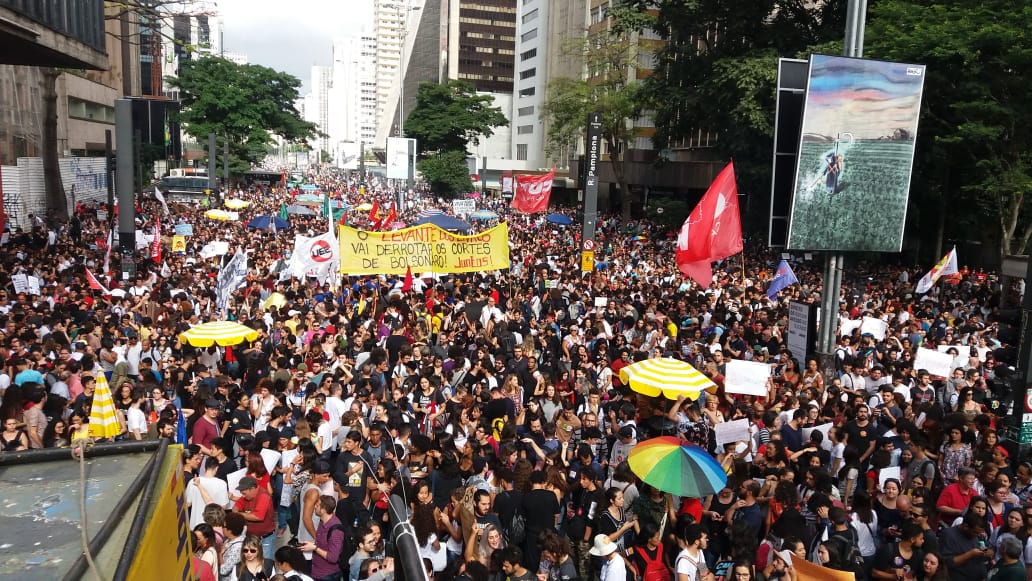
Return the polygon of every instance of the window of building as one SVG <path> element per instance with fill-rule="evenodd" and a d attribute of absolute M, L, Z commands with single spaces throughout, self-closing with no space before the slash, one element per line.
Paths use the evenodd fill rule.
<path fill-rule="evenodd" d="M 523 116 L 530 115 L 534 114 L 535 108 L 534 106 L 529 106 L 527 107 L 522 107 L 518 109 L 518 116 Z"/>
<path fill-rule="evenodd" d="M 525 80 L 536 76 L 536 68 L 531 68 L 524 71 L 521 71 L 519 76 L 521 80 Z"/>
<path fill-rule="evenodd" d="M 536 94 L 536 87 L 530 87 L 525 89 L 521 89 L 519 92 L 519 97 L 530 97 Z"/>
<path fill-rule="evenodd" d="M 534 39 L 538 37 L 538 28 L 533 29 L 526 32 L 521 35 L 521 39 L 524 43 Z"/>
<path fill-rule="evenodd" d="M 521 61 L 525 61 L 532 58 L 536 57 L 538 49 L 534 48 L 524 52 L 520 54 Z"/>
<path fill-rule="evenodd" d="M 534 9 L 523 16 L 522 19 L 523 25 L 533 21 L 537 19 L 539 15 L 538 9 Z"/>
<path fill-rule="evenodd" d="M 521 125 L 523 126 L 518 126 L 517 131 L 517 135 L 525 135 L 533 133 L 533 125 Z"/>
<path fill-rule="evenodd" d="M 517 144 L 516 149 L 516 159 L 522 161 L 526 161 L 528 158 L 528 151 L 529 147 L 528 144 Z"/>

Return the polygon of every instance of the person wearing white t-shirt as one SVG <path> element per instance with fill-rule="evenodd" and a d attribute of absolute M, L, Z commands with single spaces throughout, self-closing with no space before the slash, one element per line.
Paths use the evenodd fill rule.
<path fill-rule="evenodd" d="M 126 418 L 127 430 L 132 437 L 137 440 L 142 440 L 147 433 L 148 427 L 146 415 L 141 409 L 142 403 L 146 400 L 145 392 L 141 389 L 134 389 L 132 393 L 132 402 L 126 414 Z"/>
<path fill-rule="evenodd" d="M 692 524 L 685 527 L 683 540 L 678 539 L 682 549 L 676 558 L 675 565 L 676 581 L 714 581 L 714 574 L 708 569 L 703 552 L 708 548 L 708 535 L 700 524 Z"/>
<path fill-rule="evenodd" d="M 230 507 L 228 485 L 226 481 L 216 476 L 219 463 L 217 459 L 209 456 L 205 460 L 203 474 L 192 478 L 185 491 L 185 502 L 190 509 L 189 524 L 191 530 L 196 526 L 204 521 L 204 509 L 209 504 L 216 504 L 223 507 Z"/>

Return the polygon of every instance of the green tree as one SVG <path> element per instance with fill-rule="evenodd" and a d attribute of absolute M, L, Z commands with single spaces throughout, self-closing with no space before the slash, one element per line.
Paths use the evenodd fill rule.
<path fill-rule="evenodd" d="M 936 208 L 929 213 L 938 219 L 935 256 L 939 256 L 947 222 L 954 236 L 964 239 L 983 236 L 997 241 L 1001 255 L 1024 253 L 1032 233 L 1032 212 L 1024 202 L 1032 192 L 1032 139 L 1027 128 L 1032 124 L 1032 103 L 1027 95 L 1032 67 L 1032 37 L 1029 33 L 1032 5 L 994 0 L 974 3 L 957 0 L 882 0 L 873 4 L 866 33 L 866 57 L 926 64 L 926 76 L 913 180 L 917 209 Z M 920 224 L 930 231 L 932 224 Z"/>
<path fill-rule="evenodd" d="M 452 150 L 428 155 L 418 162 L 418 167 L 424 181 L 430 184 L 432 191 L 445 197 L 454 197 L 458 194 L 471 191 L 474 187 L 471 180 L 467 164 L 465 151 Z"/>
<path fill-rule="evenodd" d="M 715 152 L 720 159 L 734 158 L 740 192 L 768 192 L 775 106 L 777 59 L 781 57 L 805 56 L 815 46 L 823 45 L 824 52 L 841 53 L 846 0 L 767 0 L 756 2 L 725 0 L 624 0 L 628 8 L 656 15 L 653 30 L 665 41 L 656 53 L 654 72 L 644 81 L 642 99 L 646 108 L 653 113 L 656 129 L 654 143 L 657 148 L 664 148 L 704 130 L 716 135 Z M 826 44 L 831 41 L 838 41 L 833 47 Z"/>
<path fill-rule="evenodd" d="M 632 209 L 639 204 L 628 188 L 625 170 L 626 154 L 635 137 L 632 121 L 641 111 L 641 84 L 627 78 L 627 71 L 635 65 L 637 47 L 629 39 L 635 28 L 643 26 L 643 21 L 637 13 L 628 12 L 628 21 L 618 21 L 612 32 L 599 33 L 573 42 L 564 49 L 569 57 L 581 59 L 588 72 L 588 79 L 559 78 L 549 84 L 541 116 L 548 124 L 546 152 L 552 159 L 567 159 L 572 156 L 577 142 L 584 134 L 589 113 L 600 112 L 602 119 L 602 139 L 606 145 L 612 169 L 621 192 L 621 214 L 626 221 L 631 219 Z"/>
<path fill-rule="evenodd" d="M 416 105 L 405 121 L 405 136 L 417 139 L 418 153 L 420 157 L 447 152 L 463 152 L 464 159 L 468 144 L 478 145 L 480 137 L 491 137 L 494 128 L 508 125 L 508 120 L 500 108 L 493 106 L 493 99 L 488 95 L 477 94 L 471 83 L 453 80 L 443 83 L 421 83 L 418 90 Z"/>
<path fill-rule="evenodd" d="M 294 105 L 301 82 L 296 77 L 259 65 L 240 65 L 219 57 L 207 57 L 182 63 L 179 77 L 168 77 L 167 82 L 181 91 L 181 117 L 186 132 L 205 145 L 209 133 L 217 133 L 221 138 L 229 138 L 230 164 L 231 172 L 238 175 L 259 163 L 266 154 L 272 141 L 271 134 L 275 133 L 290 143 L 299 143 L 319 135 L 314 124 L 303 120 Z"/>

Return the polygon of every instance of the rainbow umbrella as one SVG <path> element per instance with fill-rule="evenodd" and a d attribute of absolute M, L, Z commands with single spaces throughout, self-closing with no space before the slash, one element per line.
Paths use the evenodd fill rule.
<path fill-rule="evenodd" d="M 669 399 L 675 399 L 682 394 L 688 399 L 697 399 L 703 390 L 716 390 L 716 384 L 688 363 L 672 358 L 663 357 L 643 360 L 624 367 L 620 371 L 620 380 L 635 391 L 651 397 L 662 395 Z"/>
<path fill-rule="evenodd" d="M 122 431 L 117 416 L 116 408 L 114 403 L 108 382 L 104 373 L 98 373 L 95 382 L 95 390 L 88 425 L 89 437 L 98 439 L 117 437 Z"/>
<path fill-rule="evenodd" d="M 632 472 L 648 484 L 662 491 L 683 497 L 700 498 L 716 493 L 727 484 L 727 475 L 717 460 L 704 449 L 696 445 L 690 444 L 671 436 L 664 436 L 650 439 L 635 445 L 629 453 L 628 460 Z"/>
<path fill-rule="evenodd" d="M 255 341 L 258 337 L 258 331 L 235 322 L 227 321 L 214 321 L 193 326 L 178 336 L 180 340 L 195 347 L 209 347 L 215 344 L 222 346 L 236 345 L 246 341 Z"/>

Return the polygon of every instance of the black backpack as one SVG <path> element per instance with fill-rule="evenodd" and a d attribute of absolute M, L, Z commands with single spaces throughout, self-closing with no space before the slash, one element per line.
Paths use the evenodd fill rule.
<path fill-rule="evenodd" d="M 358 538 L 354 531 L 349 531 L 350 528 L 342 524 L 336 524 L 331 527 L 327 534 L 327 542 L 336 530 L 342 531 L 344 536 L 337 562 L 339 570 L 345 574 L 345 578 L 350 577 L 350 568 L 349 559 L 354 555 L 358 548 Z"/>
<path fill-rule="evenodd" d="M 858 541 L 859 541 L 858 535 L 851 524 L 847 530 L 849 538 L 847 539 L 840 534 L 830 533 L 828 541 L 836 543 L 839 549 L 843 565 L 858 575 L 864 571 L 864 561 L 859 549 Z"/>

